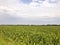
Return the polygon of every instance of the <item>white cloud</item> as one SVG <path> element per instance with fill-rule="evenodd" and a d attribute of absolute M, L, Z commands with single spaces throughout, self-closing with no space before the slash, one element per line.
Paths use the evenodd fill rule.
<path fill-rule="evenodd" d="M 56 4 L 53 5 L 53 4 L 49 4 L 47 1 L 44 2 L 44 4 L 41 4 L 41 6 L 40 7 L 38 3 L 35 2 L 31 2 L 31 4 L 30 5 L 21 4 L 13 1 L 13 2 L 9 1 L 9 3 L 11 2 L 11 4 L 8 4 L 8 6 L 3 6 L 7 4 L 4 4 L 2 6 L 0 6 L 0 8 L 1 10 L 6 10 L 7 12 L 4 13 L 9 13 L 9 16 L 11 14 L 12 15 L 20 17 L 19 16 L 22 16 L 22 17 L 36 17 L 37 16 L 37 17 L 41 17 L 42 16 L 43 17 L 47 16 L 47 17 L 55 17 L 57 12 L 56 10 L 58 9 L 58 11 L 60 12 L 59 10 L 60 10 L 60 9 L 56 8 Z M 17 3 L 17 5 L 14 4 Z M 52 7 L 52 5 L 55 7 Z M 13 4 L 11 5 L 11 4 Z M 14 3 L 13 2 L 14 2 Z M 46 2 L 47 2 L 47 3 Z M 46 4 L 45 4 L 46 3 Z M 36 7 L 37 6 L 37 7 Z M 49 7 L 50 6 L 50 7 Z"/>
<path fill-rule="evenodd" d="M 56 3 L 52 3 L 54 4 L 48 2 L 48 0 L 46 0 L 46 2 L 45 0 L 43 4 L 40 5 L 43 7 L 56 7 Z"/>
<path fill-rule="evenodd" d="M 34 19 L 32 18 L 36 19 L 34 18 L 49 18 L 60 17 L 60 3 L 52 3 L 54 4 L 48 3 L 48 0 L 46 0 L 42 3 L 38 3 L 34 1 L 33 0 L 30 4 L 26 5 L 28 4 L 23 4 L 18 0 L 0 0 L 0 17 L 3 17 L 3 15 L 8 15 L 12 17 L 16 17 L 19 18 L 20 17 L 29 19 L 30 18 Z M 37 1 L 38 0 L 36 0 L 36 1 Z"/>

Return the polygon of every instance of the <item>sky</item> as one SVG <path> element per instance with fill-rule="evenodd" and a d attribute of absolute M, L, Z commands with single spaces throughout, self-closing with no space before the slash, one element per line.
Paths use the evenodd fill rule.
<path fill-rule="evenodd" d="M 60 0 L 0 0 L 0 24 L 60 24 Z"/>

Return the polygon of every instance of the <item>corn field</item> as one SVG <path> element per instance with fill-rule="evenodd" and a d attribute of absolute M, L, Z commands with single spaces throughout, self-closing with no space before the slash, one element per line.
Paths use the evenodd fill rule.
<path fill-rule="evenodd" d="M 17 26 L 19 25 L 14 26 L 16 25 L 11 26 L 5 25 L 7 26 L 2 26 L 1 24 L 0 29 L 0 45 L 60 45 L 60 26 L 37 26 L 39 25 L 33 26 L 35 25 L 31 26 L 27 25 L 28 26 L 23 25 Z"/>

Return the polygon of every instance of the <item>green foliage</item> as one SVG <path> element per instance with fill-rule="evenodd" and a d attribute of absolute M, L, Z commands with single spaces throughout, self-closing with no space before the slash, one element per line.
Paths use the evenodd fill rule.
<path fill-rule="evenodd" d="M 12 26 L 13 25 L 9 26 L 2 26 L 1 24 L 0 29 L 0 45 L 60 45 L 60 26 L 36 26 L 38 25 L 34 26 L 35 25 L 30 26 L 26 25 L 25 27 L 24 25 L 22 26 L 23 25 L 19 26 L 20 25 Z"/>

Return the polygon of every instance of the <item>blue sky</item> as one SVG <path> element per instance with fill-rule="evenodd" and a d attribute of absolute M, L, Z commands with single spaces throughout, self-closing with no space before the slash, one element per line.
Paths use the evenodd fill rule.
<path fill-rule="evenodd" d="M 31 0 L 21 0 L 22 3 L 27 4 L 31 3 L 33 1 Z"/>
<path fill-rule="evenodd" d="M 60 0 L 0 0 L 0 24 L 60 24 Z"/>

